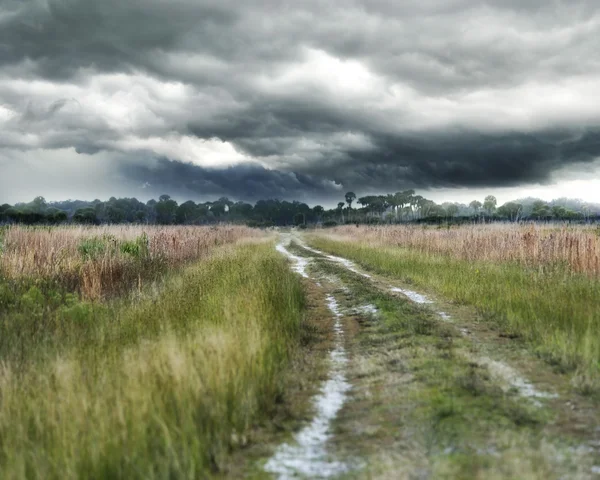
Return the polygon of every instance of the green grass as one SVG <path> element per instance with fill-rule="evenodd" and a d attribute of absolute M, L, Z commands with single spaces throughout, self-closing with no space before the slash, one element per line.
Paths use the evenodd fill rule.
<path fill-rule="evenodd" d="M 9 285 L 0 279 L 0 318 L 2 325 L 0 348 L 0 475 L 2 479 L 31 478 L 205 478 L 226 470 L 229 453 L 250 441 L 254 426 L 268 419 L 282 395 L 282 375 L 300 337 L 304 297 L 300 281 L 269 243 L 220 248 L 211 257 L 170 276 L 158 291 L 147 290 L 138 300 L 122 300 L 106 304 L 81 302 L 73 295 L 40 285 Z"/>
<path fill-rule="evenodd" d="M 340 279 L 349 290 L 335 293 L 340 305 L 348 309 L 361 305 L 372 304 L 377 308 L 377 316 L 364 315 L 359 319 L 360 329 L 356 335 L 349 375 L 355 379 L 355 391 L 338 420 L 338 443 L 343 444 L 350 457 L 367 458 L 365 469 L 347 478 L 396 478 L 397 472 L 403 472 L 407 478 L 415 471 L 428 472 L 431 478 L 554 478 L 555 471 L 545 455 L 537 452 L 546 441 L 543 432 L 544 426 L 552 417 L 552 412 L 544 406 L 537 407 L 514 391 L 505 391 L 494 379 L 488 368 L 471 361 L 471 344 L 446 323 L 439 321 L 432 310 L 381 290 L 370 281 L 334 263 L 316 259 L 311 267 Z M 553 439 L 552 449 L 568 448 L 568 439 Z M 291 247 L 297 255 L 302 251 Z M 362 422 L 351 423 L 357 418 Z"/>
<path fill-rule="evenodd" d="M 541 356 L 565 370 L 578 370 L 577 381 L 583 390 L 596 390 L 600 381 L 599 369 L 600 357 L 600 338 L 597 334 L 600 328 L 600 281 L 566 273 L 561 267 L 541 270 L 528 270 L 514 264 L 472 263 L 441 255 L 420 253 L 401 248 L 380 247 L 313 236 L 310 240 L 311 245 L 322 250 L 350 259 L 370 270 L 397 278 L 406 283 L 433 290 L 456 303 L 474 305 L 485 318 L 505 331 L 518 335 L 529 341 Z"/>

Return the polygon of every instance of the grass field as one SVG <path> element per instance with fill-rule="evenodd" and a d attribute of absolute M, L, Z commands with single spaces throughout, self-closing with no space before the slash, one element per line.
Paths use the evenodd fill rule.
<path fill-rule="evenodd" d="M 484 318 L 508 334 L 525 338 L 541 356 L 566 371 L 575 372 L 574 381 L 582 391 L 597 391 L 600 384 L 600 338 L 597 334 L 600 326 L 600 284 L 599 271 L 600 239 L 596 230 L 589 227 L 489 225 L 447 229 L 399 226 L 381 227 L 342 227 L 311 237 L 311 244 L 318 248 L 353 260 L 364 267 L 434 291 L 456 302 L 477 306 Z"/>
<path fill-rule="evenodd" d="M 309 233 L 283 232 L 278 236 L 242 227 L 105 227 L 5 228 L 0 231 L 0 479 L 270 478 L 280 472 L 309 477 L 328 471 L 340 478 L 399 478 L 414 478 L 427 472 L 430 478 L 586 478 L 600 467 L 598 395 L 600 391 L 600 328 L 599 235 L 591 227 L 483 225 L 450 229 L 412 226 L 345 227 Z M 341 381 L 345 395 L 327 395 Z"/>
<path fill-rule="evenodd" d="M 178 228 L 149 230 L 122 227 L 103 229 L 11 229 L 4 234 L 0 286 L 0 477 L 4 479 L 31 478 L 202 478 L 226 469 L 230 451 L 246 443 L 256 423 L 268 418 L 282 394 L 282 374 L 298 343 L 304 298 L 300 282 L 268 241 L 239 242 L 242 237 L 257 237 L 258 233 L 241 228 Z M 103 301 L 87 287 L 85 274 L 97 266 L 110 273 L 99 277 L 102 287 L 98 292 L 122 292 L 122 296 Z M 144 236 L 149 250 L 137 256 L 120 247 Z M 87 256 L 90 243 L 105 242 L 98 256 Z M 73 272 L 68 284 L 61 281 L 62 272 Z M 103 289 L 106 278 L 120 285 Z M 119 248 L 107 248 L 114 237 Z M 117 271 L 132 270 L 131 275 L 113 274 Z M 139 274 L 146 282 L 129 281 Z M 158 270 L 152 261 L 161 262 Z"/>

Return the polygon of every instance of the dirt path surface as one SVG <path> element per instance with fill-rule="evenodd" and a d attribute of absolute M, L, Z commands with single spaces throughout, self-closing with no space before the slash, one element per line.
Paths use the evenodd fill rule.
<path fill-rule="evenodd" d="M 313 249 L 299 236 L 283 233 L 276 249 L 289 258 L 293 269 L 323 291 L 325 301 L 333 321 L 333 340 L 328 362 L 329 373 L 313 400 L 313 418 L 288 442 L 279 446 L 264 466 L 264 471 L 276 478 L 383 478 L 416 479 L 439 478 L 520 478 L 569 479 L 600 478 L 600 420 L 597 405 L 590 399 L 576 394 L 567 377 L 555 372 L 517 340 L 502 336 L 479 320 L 477 314 L 468 307 L 453 305 L 427 292 L 415 291 L 392 278 L 385 278 L 360 269 L 351 261 Z"/>

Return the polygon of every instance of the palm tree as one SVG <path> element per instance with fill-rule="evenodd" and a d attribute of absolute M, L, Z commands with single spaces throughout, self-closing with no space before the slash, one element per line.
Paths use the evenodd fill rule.
<path fill-rule="evenodd" d="M 356 199 L 356 195 L 355 193 L 350 191 L 345 194 L 345 199 L 348 206 L 350 210 L 352 207 L 352 202 Z"/>
<path fill-rule="evenodd" d="M 322 216 L 324 212 L 324 208 L 320 205 L 316 205 L 312 210 L 317 220 L 317 222 L 320 222 L 322 220 Z"/>
<path fill-rule="evenodd" d="M 352 203 L 356 198 L 356 194 L 353 192 L 350 191 L 346 193 L 345 196 L 346 203 L 348 203 L 349 212 L 348 216 L 350 217 L 350 212 L 352 208 Z"/>

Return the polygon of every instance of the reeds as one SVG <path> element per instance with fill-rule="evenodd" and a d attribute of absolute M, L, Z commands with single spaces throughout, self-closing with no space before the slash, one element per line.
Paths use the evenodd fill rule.
<path fill-rule="evenodd" d="M 95 227 L 77 226 L 44 228 L 14 226 L 5 230 L 1 244 L 0 265 L 0 275 L 10 280 L 25 279 L 55 283 L 72 292 L 78 292 L 83 298 L 98 300 L 134 287 L 140 288 L 148 280 L 153 280 L 166 271 L 204 257 L 215 246 L 232 243 L 242 238 L 261 236 L 260 231 L 240 226 L 201 227 L 195 226 L 111 226 Z"/>
<path fill-rule="evenodd" d="M 416 226 L 365 226 L 357 228 L 353 226 L 338 227 L 331 230 L 332 234 L 340 235 L 350 239 L 373 242 L 379 245 L 406 247 L 420 252 L 449 255 L 453 258 L 470 261 L 511 262 L 530 267 L 550 265 L 562 265 L 567 267 L 570 272 L 583 274 L 595 277 L 600 276 L 600 228 L 592 226 L 578 226 L 526 224 L 492 224 L 443 228 Z"/>

